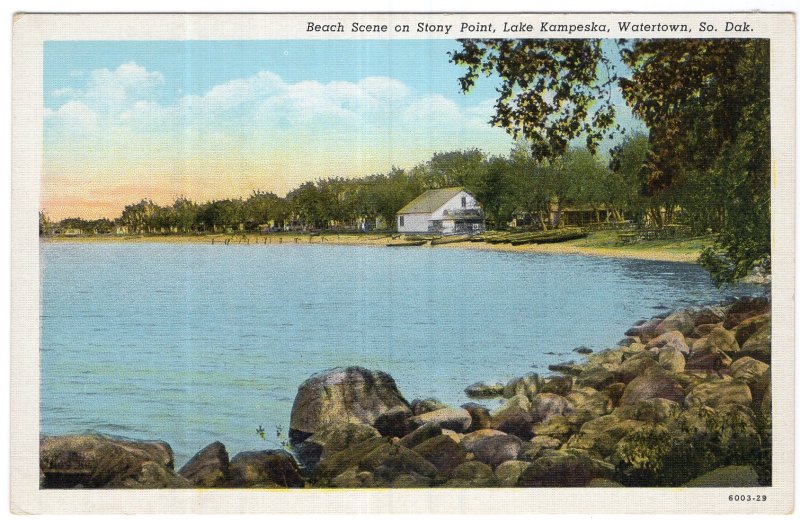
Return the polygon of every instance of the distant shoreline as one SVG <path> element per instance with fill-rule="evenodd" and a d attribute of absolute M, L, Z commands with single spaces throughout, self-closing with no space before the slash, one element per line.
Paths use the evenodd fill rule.
<path fill-rule="evenodd" d="M 680 240 L 663 240 L 640 244 L 619 245 L 614 243 L 609 232 L 600 232 L 583 239 L 551 244 L 528 244 L 516 246 L 509 244 L 492 244 L 484 242 L 461 242 L 421 247 L 430 247 L 523 253 L 566 254 L 688 263 L 697 263 L 702 246 L 710 244 L 710 239 L 706 237 Z M 41 239 L 44 243 L 112 243 L 127 244 L 146 243 L 227 245 L 250 245 L 320 244 L 329 245 L 385 246 L 404 238 L 392 239 L 389 235 L 360 234 L 349 233 L 316 235 L 285 233 L 266 235 L 253 234 L 241 235 L 222 234 L 192 235 L 136 235 L 132 236 L 92 235 L 69 237 L 53 237 Z"/>

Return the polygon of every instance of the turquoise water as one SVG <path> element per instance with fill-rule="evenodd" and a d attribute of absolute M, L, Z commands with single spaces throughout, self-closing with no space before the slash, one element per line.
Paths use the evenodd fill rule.
<path fill-rule="evenodd" d="M 434 396 L 455 406 L 468 401 L 462 389 L 477 381 L 499 381 L 534 370 L 546 373 L 548 364 L 579 358 L 571 350 L 583 345 L 598 349 L 614 345 L 634 321 L 680 306 L 718 301 L 735 294 L 716 290 L 703 270 L 693 265 L 622 259 L 505 253 L 431 248 L 390 248 L 305 245 L 263 246 L 232 246 L 184 244 L 42 244 L 41 426 L 44 434 L 78 433 L 91 430 L 137 438 L 165 439 L 174 449 L 178 466 L 206 444 L 220 439 L 232 455 L 242 450 L 274 447 L 276 426 L 288 429 L 291 406 L 299 383 L 315 372 L 337 366 L 358 365 L 389 372 L 408 399 Z M 256 436 L 256 427 L 264 426 L 269 443 Z M 752 293 L 756 288 L 741 286 L 737 293 Z"/>

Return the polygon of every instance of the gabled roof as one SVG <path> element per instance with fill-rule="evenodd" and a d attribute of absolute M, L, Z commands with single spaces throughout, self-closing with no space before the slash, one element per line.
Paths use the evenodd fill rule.
<path fill-rule="evenodd" d="M 448 188 L 429 190 L 423 193 L 398 211 L 398 214 L 425 213 L 432 213 L 453 198 L 459 193 L 465 190 L 461 187 L 452 187 Z"/>

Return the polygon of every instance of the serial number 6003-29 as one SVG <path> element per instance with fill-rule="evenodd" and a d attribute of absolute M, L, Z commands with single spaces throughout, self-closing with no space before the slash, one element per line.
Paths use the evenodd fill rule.
<path fill-rule="evenodd" d="M 729 496 L 729 501 L 739 502 L 762 501 L 767 501 L 767 495 L 761 495 L 739 494 L 733 494 Z"/>

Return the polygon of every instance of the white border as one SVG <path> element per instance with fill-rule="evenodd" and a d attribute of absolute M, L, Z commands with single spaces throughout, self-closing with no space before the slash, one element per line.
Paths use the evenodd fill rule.
<path fill-rule="evenodd" d="M 12 233 L 12 346 L 12 510 L 16 512 L 220 512 L 362 512 L 475 513 L 550 512 L 611 513 L 632 512 L 651 513 L 674 512 L 710 513 L 787 512 L 792 508 L 794 443 L 793 371 L 794 275 L 794 177 L 795 49 L 793 17 L 764 14 L 708 15 L 702 15 L 703 20 L 748 20 L 757 30 L 746 37 L 772 37 L 773 193 L 774 266 L 773 285 L 774 310 L 773 365 L 775 415 L 773 488 L 767 504 L 737 503 L 732 508 L 726 497 L 732 490 L 596 489 L 457 490 L 309 491 L 256 492 L 237 490 L 213 491 L 38 491 L 38 250 L 37 222 L 39 179 L 41 160 L 41 42 L 45 39 L 132 39 L 171 38 L 221 39 L 306 37 L 289 34 L 303 23 L 288 23 L 292 17 L 279 17 L 282 23 L 266 25 L 264 15 L 165 15 L 141 24 L 141 15 L 118 17 L 89 15 L 54 18 L 42 15 L 21 17 L 14 25 L 14 105 Z M 590 15 L 593 20 L 649 17 L 650 15 Z M 371 21 L 392 15 L 350 15 Z M 659 21 L 687 16 L 658 14 Z M 330 15 L 314 15 L 317 20 L 344 18 Z M 486 15 L 450 15 L 462 18 L 486 18 Z M 430 20 L 437 15 L 409 15 Z M 530 15 L 533 20 L 556 15 Z M 587 19 L 587 15 L 569 15 L 573 18 Z M 615 37 L 613 32 L 601 37 Z"/>

